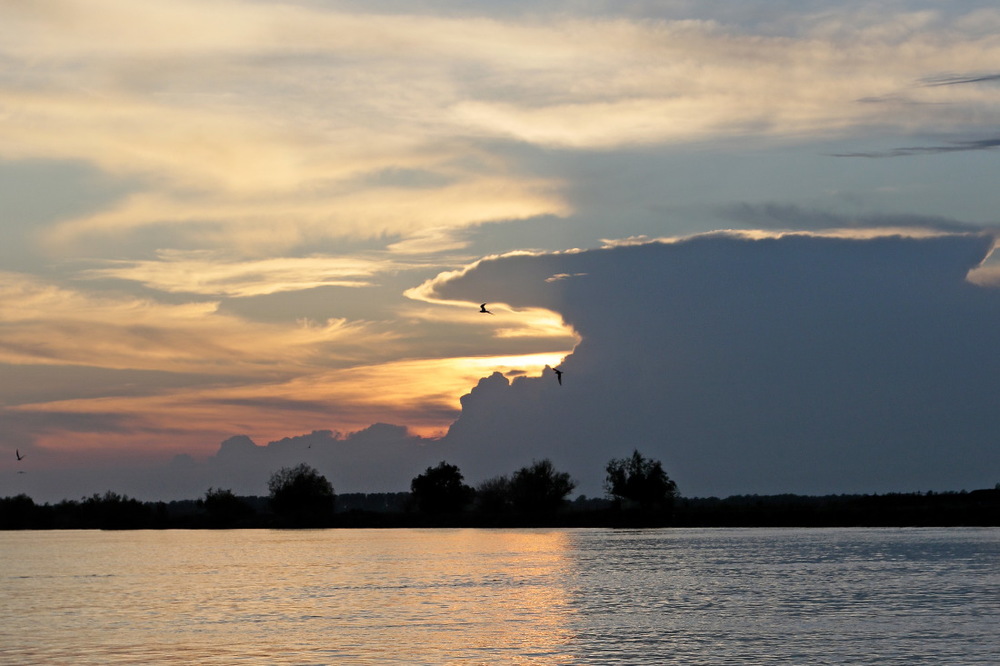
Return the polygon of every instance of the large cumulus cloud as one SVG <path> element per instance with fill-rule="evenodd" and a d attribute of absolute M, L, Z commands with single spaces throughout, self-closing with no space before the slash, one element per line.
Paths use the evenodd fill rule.
<path fill-rule="evenodd" d="M 713 234 L 681 240 L 557 254 L 507 256 L 491 259 L 433 285 L 436 295 L 446 299 L 487 300 L 557 310 L 582 335 L 582 342 L 563 364 L 563 386 L 550 373 L 534 378 L 487 377 L 463 401 L 463 411 L 444 441 L 468 475 L 477 479 L 547 455 L 578 478 L 584 491 L 598 492 L 603 464 L 636 448 L 663 461 L 686 494 L 871 492 L 992 486 L 1000 477 L 1000 452 L 994 431 L 1000 400 L 1000 361 L 996 352 L 1000 325 L 1000 291 L 973 285 L 965 277 L 991 250 L 993 238 L 979 235 L 853 239 L 797 234 L 777 237 Z"/>
<path fill-rule="evenodd" d="M 456 463 L 473 483 L 546 457 L 576 478 L 580 493 L 600 495 L 604 464 L 635 449 L 661 460 L 687 496 L 796 492 L 806 494 L 968 489 L 991 486 L 1000 479 L 1000 450 L 995 441 L 1000 403 L 1000 290 L 966 279 L 991 251 L 993 238 L 975 234 L 857 239 L 804 234 L 720 234 L 563 253 L 509 255 L 483 260 L 463 271 L 443 274 L 419 291 L 442 300 L 497 303 L 489 322 L 502 330 L 526 308 L 547 308 L 560 313 L 582 339 L 562 364 L 563 384 L 549 370 L 539 376 L 491 374 L 462 398 L 462 412 L 445 437 L 435 441 L 410 435 L 403 425 L 378 424 L 346 436 L 325 430 L 259 445 L 244 436 L 225 441 L 216 455 L 200 462 L 181 455 L 167 468 L 130 471 L 124 484 L 118 471 L 101 468 L 99 478 L 75 470 L 57 485 L 62 497 L 78 495 L 96 483 L 148 499 L 197 497 L 209 486 L 228 487 L 240 493 L 264 494 L 268 475 L 283 464 L 312 463 L 342 492 L 406 490 L 412 477 L 441 459 Z M 31 474 L 18 478 L 41 499 L 59 499 L 33 484 Z"/>

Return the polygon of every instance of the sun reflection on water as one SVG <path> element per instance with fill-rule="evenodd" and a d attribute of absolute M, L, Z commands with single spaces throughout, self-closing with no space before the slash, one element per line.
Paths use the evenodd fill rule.
<path fill-rule="evenodd" d="M 18 655 L 20 663 L 277 663 L 315 664 L 336 663 L 567 663 L 571 607 L 565 591 L 567 534 L 559 531 L 420 530 L 157 532 L 120 533 L 60 532 L 42 534 L 53 557 L 45 562 L 20 560 L 0 610 L 16 618 L 30 606 L 31 623 L 0 651 Z M 46 626 L 45 642 L 29 639 L 37 626 Z"/>

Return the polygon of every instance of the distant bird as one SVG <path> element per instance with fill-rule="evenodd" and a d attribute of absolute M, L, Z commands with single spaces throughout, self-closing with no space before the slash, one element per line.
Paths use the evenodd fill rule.
<path fill-rule="evenodd" d="M 553 368 L 553 370 L 556 374 L 558 383 L 561 385 L 562 383 L 562 377 L 563 371 L 560 370 L 556 368 Z"/>
<path fill-rule="evenodd" d="M 23 460 L 24 456 L 21 455 L 18 449 L 16 449 L 16 457 L 18 461 L 19 461 Z"/>
<path fill-rule="evenodd" d="M 483 313 L 491 314 L 491 315 L 495 313 L 493 313 L 487 309 L 486 308 L 486 303 L 482 303 L 480 312 Z"/>

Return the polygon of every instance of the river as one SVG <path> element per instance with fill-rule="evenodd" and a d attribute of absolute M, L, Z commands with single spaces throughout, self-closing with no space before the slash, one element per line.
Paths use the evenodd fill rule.
<path fill-rule="evenodd" d="M 608 664 L 760 665 L 769 664 L 1000 664 L 1000 528 L 860 529 L 298 530 L 38 531 L 0 533 L 0 664 L 34 664 Z"/>

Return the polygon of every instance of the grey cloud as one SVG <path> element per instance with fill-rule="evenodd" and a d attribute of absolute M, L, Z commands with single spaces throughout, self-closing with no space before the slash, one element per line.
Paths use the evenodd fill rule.
<path fill-rule="evenodd" d="M 995 352 L 1000 324 L 1000 292 L 971 285 L 964 277 L 990 250 L 994 239 L 980 234 L 920 239 L 891 237 L 863 240 L 794 236 L 758 240 L 713 234 L 671 244 L 650 244 L 568 254 L 505 257 L 481 263 L 477 268 L 440 286 L 440 296 L 469 299 L 487 289 L 514 306 L 542 306 L 557 309 L 584 339 L 561 366 L 565 373 L 561 387 L 550 373 L 537 378 L 486 377 L 462 402 L 463 411 L 444 441 L 455 449 L 454 460 L 473 480 L 506 471 L 533 458 L 549 457 L 579 479 L 581 492 L 598 493 L 604 463 L 635 448 L 661 459 L 686 494 L 872 492 L 993 486 L 1000 466 L 992 422 L 1000 392 L 1000 359 Z M 546 283 L 547 275 L 586 272 L 587 277 Z"/>
<path fill-rule="evenodd" d="M 886 158 L 971 151 L 989 150 L 1000 147 L 1000 138 L 989 138 L 969 141 L 957 141 L 942 145 L 902 147 L 886 151 L 881 151 L 841 153 L 831 153 L 832 157 Z"/>
<path fill-rule="evenodd" d="M 326 402 L 315 400 L 302 400 L 286 398 L 270 397 L 266 398 L 224 398 L 207 400 L 211 404 L 230 406 L 237 406 L 250 407 L 271 410 L 279 410 L 287 412 L 330 412 L 330 405 Z"/>
<path fill-rule="evenodd" d="M 200 498 L 210 487 L 230 489 L 242 495 L 266 495 L 269 476 L 282 467 L 308 463 L 329 479 L 337 492 L 393 492 L 408 489 L 411 479 L 429 466 L 451 456 L 447 444 L 410 435 L 404 426 L 378 423 L 363 430 L 345 435 L 328 430 L 320 430 L 259 445 L 246 435 L 237 435 L 224 440 L 215 454 L 202 461 L 184 453 L 165 463 L 116 464 L 113 460 L 79 461 L 71 468 L 49 468 L 15 477 L 18 487 L 6 492 L 25 492 L 39 502 L 79 498 L 110 489 L 146 501 L 164 501 Z"/>
<path fill-rule="evenodd" d="M 0 409 L 0 415 L 7 437 L 13 432 L 35 433 L 64 430 L 79 433 L 123 433 L 134 432 L 136 428 L 128 416 L 114 413 L 84 413 L 53 410 L 19 411 L 15 409 Z"/>
<path fill-rule="evenodd" d="M 1000 81 L 1000 74 L 986 74 L 984 75 L 973 75 L 961 76 L 949 75 L 938 77 L 931 77 L 923 80 L 923 85 L 930 87 L 983 83 L 996 81 Z"/>
<path fill-rule="evenodd" d="M 444 444 L 408 434 L 405 426 L 377 423 L 363 430 L 345 435 L 329 430 L 319 430 L 270 442 L 261 446 L 245 435 L 231 437 L 222 443 L 216 455 L 202 462 L 193 462 L 188 459 L 175 460 L 171 483 L 163 485 L 162 492 L 183 497 L 198 497 L 210 486 L 229 488 L 240 494 L 265 495 L 267 479 L 279 468 L 304 462 L 313 466 L 329 479 L 337 492 L 369 492 L 408 490 L 410 480 L 428 466 L 448 456 Z"/>
<path fill-rule="evenodd" d="M 765 229 L 796 229 L 803 230 L 885 228 L 916 228 L 950 232 L 977 232 L 985 230 L 980 226 L 945 217 L 914 214 L 888 214 L 882 213 L 851 216 L 822 210 L 808 209 L 794 205 L 771 203 L 757 204 L 741 203 L 720 208 L 721 217 L 738 222 L 750 228 Z"/>
<path fill-rule="evenodd" d="M 229 376 L 146 370 L 104 368 L 87 366 L 45 365 L 27 365 L 0 363 L 0 372 L 5 380 L 0 386 L 0 403 L 10 406 L 21 404 L 69 399 L 151 395 L 167 389 L 211 384 L 217 386 L 235 379 Z"/>

